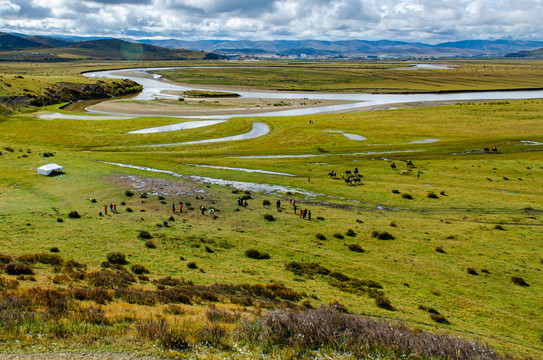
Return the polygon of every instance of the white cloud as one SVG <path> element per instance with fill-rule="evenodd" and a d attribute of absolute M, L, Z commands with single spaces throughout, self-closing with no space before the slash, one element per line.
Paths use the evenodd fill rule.
<path fill-rule="evenodd" d="M 543 39 L 543 27 L 541 20 L 543 0 L 295 0 L 26 0 L 0 0 L 0 31 L 15 31 L 31 34 L 60 35 L 64 34 L 101 36 L 180 37 L 187 39 L 310 39 L 335 40 L 361 39 L 376 40 L 388 38 L 394 40 L 436 42 L 466 39 L 509 38 L 514 39 Z"/>

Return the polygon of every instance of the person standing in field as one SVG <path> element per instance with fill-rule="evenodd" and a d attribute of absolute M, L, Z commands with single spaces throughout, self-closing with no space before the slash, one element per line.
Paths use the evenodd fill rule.
<path fill-rule="evenodd" d="M 175 203 L 172 203 L 172 212 L 175 213 Z"/>
<path fill-rule="evenodd" d="M 179 207 L 180 214 L 181 212 L 182 214 L 183 209 L 183 205 L 181 201 Z"/>

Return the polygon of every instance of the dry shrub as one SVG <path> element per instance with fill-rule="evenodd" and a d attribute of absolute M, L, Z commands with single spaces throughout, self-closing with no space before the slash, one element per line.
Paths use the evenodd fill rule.
<path fill-rule="evenodd" d="M 34 270 L 30 267 L 27 265 L 21 263 L 15 262 L 14 262 L 7 264 L 5 267 L 5 272 L 9 275 L 32 275 L 34 274 Z"/>
<path fill-rule="evenodd" d="M 157 284 L 169 286 L 179 286 L 185 284 L 185 281 L 181 279 L 173 278 L 171 276 L 167 276 L 167 277 L 156 279 L 152 281 L 155 284 Z"/>
<path fill-rule="evenodd" d="M 354 237 L 356 236 L 356 232 L 353 231 L 355 230 L 349 229 L 348 229 L 346 233 L 346 235 L 350 237 Z"/>
<path fill-rule="evenodd" d="M 222 310 L 218 309 L 215 305 L 211 304 L 208 308 L 205 314 L 207 320 L 213 323 L 221 322 L 226 323 L 234 323 L 238 321 L 240 317 L 240 313 L 232 313 L 226 310 Z"/>
<path fill-rule="evenodd" d="M 184 327 L 176 326 L 168 328 L 166 332 L 162 333 L 159 339 L 160 344 L 166 349 L 179 350 L 187 350 L 189 347 L 188 337 L 189 337 L 188 331 Z"/>
<path fill-rule="evenodd" d="M 172 304 L 170 305 L 164 309 L 164 312 L 167 313 L 175 315 L 182 315 L 186 313 L 185 309 L 178 305 Z"/>
<path fill-rule="evenodd" d="M 282 346 L 292 346 L 302 351 L 323 348 L 352 353 L 357 358 L 377 357 L 396 358 L 421 358 L 465 360 L 500 360 L 504 359 L 487 346 L 455 337 L 445 335 L 412 330 L 401 324 L 394 324 L 384 320 L 376 320 L 358 315 L 344 314 L 328 306 L 323 306 L 317 309 L 301 310 L 292 311 L 283 309 L 269 312 L 254 320 L 248 319 L 242 320 L 236 331 L 236 340 L 253 345 Z"/>
<path fill-rule="evenodd" d="M 48 250 L 53 253 L 57 253 L 61 251 L 57 248 L 59 247 L 52 247 Z"/>
<path fill-rule="evenodd" d="M 99 304 L 105 304 L 113 300 L 112 294 L 106 290 L 102 288 L 97 287 L 93 289 L 76 287 L 69 290 L 69 295 L 73 298 L 82 301 L 86 301 L 88 300 L 93 301 Z"/>
<path fill-rule="evenodd" d="M 474 269 L 469 267 L 466 269 L 468 274 L 473 275 L 478 275 L 477 271 Z"/>
<path fill-rule="evenodd" d="M 88 273 L 89 283 L 95 287 L 100 287 L 106 289 L 112 289 L 119 286 L 128 286 L 137 281 L 133 274 L 125 273 L 119 273 L 109 270 L 100 270 L 102 271 Z"/>
<path fill-rule="evenodd" d="M 13 262 L 14 259 L 13 256 L 8 255 L 0 253 L 0 264 L 7 264 L 11 262 Z"/>
<path fill-rule="evenodd" d="M 157 293 L 155 291 L 145 290 L 138 288 L 132 288 L 120 287 L 115 290 L 114 297 L 122 300 L 130 304 L 136 304 L 141 305 L 152 306 L 156 304 L 158 299 Z"/>
<path fill-rule="evenodd" d="M 224 327 L 219 324 L 212 324 L 209 326 L 205 326 L 200 328 L 196 333 L 196 341 L 200 343 L 205 346 L 211 346 L 219 348 L 226 348 L 227 346 L 225 343 L 228 333 Z"/>
<path fill-rule="evenodd" d="M 394 240 L 395 238 L 394 236 L 386 231 L 381 232 L 379 231 L 373 231 L 372 233 L 372 237 L 382 240 Z"/>
<path fill-rule="evenodd" d="M 413 196 L 412 195 L 407 193 L 404 193 L 400 196 L 405 199 L 411 199 L 409 200 L 413 199 Z"/>
<path fill-rule="evenodd" d="M 142 319 L 134 323 L 134 325 L 139 338 L 143 340 L 148 340 L 153 341 L 164 338 L 167 334 L 170 326 L 164 317 L 159 316 L 155 318 Z"/>
<path fill-rule="evenodd" d="M 270 214 L 265 214 L 264 217 L 265 220 L 270 221 L 268 222 L 274 221 L 276 220 L 274 216 Z"/>
<path fill-rule="evenodd" d="M 9 279 L 2 277 L 0 277 L 0 290 L 12 290 L 16 289 L 19 285 L 19 282 L 16 280 Z"/>
<path fill-rule="evenodd" d="M 41 263 L 55 266 L 59 266 L 63 264 L 63 260 L 60 256 L 56 254 L 44 253 L 39 253 L 37 254 L 25 254 L 17 257 L 17 260 L 22 263 L 33 264 L 37 262 Z"/>
<path fill-rule="evenodd" d="M 333 236 L 334 238 L 342 240 L 343 238 L 344 240 L 344 236 L 340 233 L 335 233 Z"/>
<path fill-rule="evenodd" d="M 310 277 L 318 274 L 323 275 L 328 275 L 331 271 L 317 263 L 306 263 L 290 262 L 285 265 L 285 269 L 292 272 L 297 275 L 302 275 Z"/>
<path fill-rule="evenodd" d="M 378 307 L 388 310 L 394 310 L 394 308 L 391 303 L 391 302 L 387 297 L 381 296 L 376 296 L 375 298 L 375 302 Z"/>
<path fill-rule="evenodd" d="M 435 251 L 439 253 L 446 253 L 442 246 L 437 246 L 436 248 L 435 246 Z"/>
<path fill-rule="evenodd" d="M 187 262 L 187 267 L 190 269 L 197 269 L 198 267 L 196 263 L 194 262 L 189 262 L 188 264 Z"/>
<path fill-rule="evenodd" d="M 151 249 L 155 249 L 157 247 L 155 243 L 151 240 L 147 240 L 145 243 L 145 247 Z"/>
<path fill-rule="evenodd" d="M 105 317 L 105 313 L 101 307 L 96 307 L 92 305 L 88 305 L 90 306 L 77 309 L 75 316 L 76 320 L 80 321 L 84 323 L 99 325 L 110 325 L 110 321 Z"/>

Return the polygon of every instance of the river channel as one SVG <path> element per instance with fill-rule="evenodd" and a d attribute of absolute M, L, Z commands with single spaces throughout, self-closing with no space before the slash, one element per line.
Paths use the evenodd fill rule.
<path fill-rule="evenodd" d="M 506 100 L 543 98 L 543 90 L 502 91 L 442 93 L 406 94 L 378 94 L 356 93 L 325 93 L 303 92 L 256 91 L 236 91 L 243 98 L 292 99 L 327 100 L 351 101 L 343 104 L 326 106 L 317 106 L 249 114 L 245 113 L 235 114 L 184 116 L 182 108 L 175 117 L 202 119 L 227 119 L 235 117 L 297 116 L 347 111 L 362 111 L 368 108 L 403 103 L 432 102 Z M 209 87 L 203 89 L 196 86 L 186 87 L 162 80 L 159 75 L 148 73 L 153 70 L 159 70 L 159 68 L 139 68 L 131 69 L 101 71 L 85 73 L 86 77 L 101 78 L 130 79 L 142 85 L 144 90 L 132 99 L 134 100 L 171 99 L 176 99 L 180 96 L 170 94 L 173 91 L 202 90 L 209 90 Z M 95 111 L 88 108 L 89 112 L 111 115 L 123 115 L 134 116 L 134 113 L 125 113 L 121 111 L 111 112 Z"/>

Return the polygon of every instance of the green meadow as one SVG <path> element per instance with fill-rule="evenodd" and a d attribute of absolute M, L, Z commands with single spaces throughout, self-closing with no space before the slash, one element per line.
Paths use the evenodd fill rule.
<path fill-rule="evenodd" d="M 5 351 L 38 352 L 66 349 L 121 352 L 135 351 L 156 356 L 212 359 L 226 357 L 248 359 L 258 356 L 273 358 L 406 358 L 469 358 L 459 355 L 438 355 L 400 347 L 324 339 L 310 344 L 286 336 L 280 342 L 259 321 L 278 309 L 296 314 L 326 308 L 346 309 L 351 314 L 384 321 L 392 327 L 407 327 L 413 334 L 439 334 L 487 345 L 502 356 L 537 359 L 543 357 L 543 250 L 542 246 L 543 222 L 543 99 L 458 104 L 432 107 L 292 117 L 236 118 L 213 126 L 167 133 L 127 134 L 133 130 L 176 123 L 184 120 L 154 117 L 101 121 L 55 119 L 46 121 L 26 112 L 0 116 L 0 302 L 5 326 L 0 329 Z M 216 82 L 219 75 L 229 84 L 246 83 L 249 75 L 257 77 L 254 86 L 335 91 L 368 90 L 432 91 L 438 81 L 448 90 L 538 87 L 542 68 L 540 62 L 513 62 L 490 64 L 458 61 L 451 75 L 436 69 L 433 76 L 424 75 L 427 70 L 396 72 L 383 82 L 376 80 L 399 64 L 294 64 L 265 70 L 268 78 L 259 76 L 264 69 L 189 69 L 171 78 L 183 82 Z M 254 121 L 264 122 L 272 129 L 268 135 L 250 140 L 175 146 L 143 147 L 148 145 L 216 138 L 248 132 Z M 285 191 L 271 193 L 245 190 L 242 185 L 222 186 L 200 177 L 288 187 Z M 63 176 L 38 176 L 37 168 L 51 161 L 64 166 Z M 361 183 L 345 184 L 345 170 L 359 170 Z M 112 162 L 174 172 L 179 175 L 115 166 Z M 328 129 L 364 136 L 368 140 L 356 142 Z M 8 264 L 25 264 L 32 272 L 11 273 Z M 298 208 L 311 210 L 311 220 L 293 212 L 292 197 Z M 251 169 L 290 174 L 295 176 L 242 171 L 238 169 Z M 53 106 L 29 110 L 40 112 L 62 111 Z M 112 253 L 124 255 L 124 263 L 107 257 Z M 425 84 L 406 86 L 421 76 Z M 246 250 L 269 255 L 259 259 Z M 237 198 L 244 198 L 248 206 L 238 206 Z M 344 75 L 355 82 L 340 81 Z M 347 76 L 357 66 L 356 76 Z"/>

